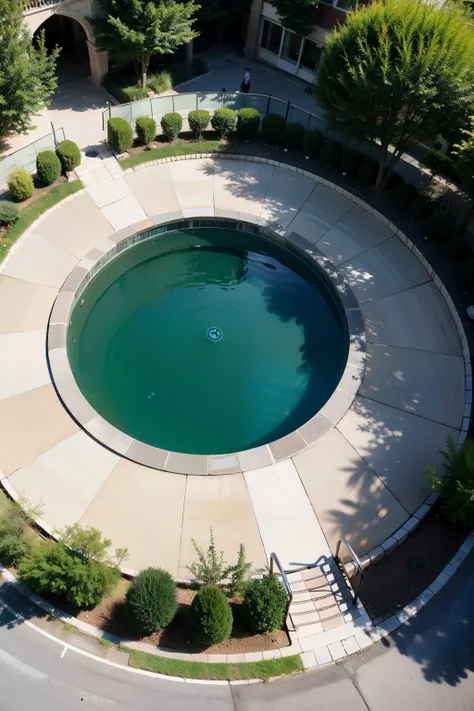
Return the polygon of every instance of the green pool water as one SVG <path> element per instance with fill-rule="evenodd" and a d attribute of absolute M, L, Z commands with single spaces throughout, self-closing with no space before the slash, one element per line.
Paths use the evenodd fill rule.
<path fill-rule="evenodd" d="M 81 391 L 96 411 L 117 428 L 142 442 L 172 451 L 201 454 L 216 454 L 244 450 L 278 439 L 300 426 L 322 408 L 335 389 L 345 366 L 348 348 L 346 323 L 337 297 L 326 277 L 288 249 L 260 235 L 228 229 L 206 227 L 169 232 L 141 242 L 123 252 L 100 271 L 82 293 L 72 313 L 68 335 L 68 353 L 71 366 Z"/>

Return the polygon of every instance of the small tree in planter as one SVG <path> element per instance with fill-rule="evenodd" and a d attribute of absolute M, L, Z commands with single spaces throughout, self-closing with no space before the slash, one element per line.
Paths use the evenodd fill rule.
<path fill-rule="evenodd" d="M 34 191 L 34 185 L 32 177 L 28 171 L 22 166 L 11 171 L 8 177 L 8 182 L 7 182 L 9 190 L 13 198 L 17 203 L 25 200 L 32 196 Z"/>
<path fill-rule="evenodd" d="M 79 147 L 74 141 L 68 140 L 64 140 L 57 145 L 56 153 L 61 163 L 62 169 L 65 174 L 73 170 L 81 164 L 81 155 Z"/>
<path fill-rule="evenodd" d="M 136 132 L 138 140 L 140 145 L 147 146 L 151 144 L 155 139 L 156 135 L 156 121 L 152 118 L 145 116 L 136 118 Z"/>
<path fill-rule="evenodd" d="M 227 108 L 223 108 L 221 109 L 216 109 L 211 119 L 211 126 L 216 132 L 219 138 L 227 137 L 235 131 L 237 118 L 237 111 Z"/>
<path fill-rule="evenodd" d="M 150 567 L 140 572 L 138 576 L 134 579 L 126 595 L 126 602 L 130 617 L 139 631 L 148 635 L 167 627 L 174 617 L 177 611 L 177 590 L 176 585 L 170 573 L 164 569 Z"/>
<path fill-rule="evenodd" d="M 272 632 L 281 628 L 285 620 L 285 614 L 287 609 L 288 601 L 286 590 L 275 574 L 269 574 L 261 580 L 253 580 L 247 586 L 245 592 L 243 610 L 245 621 L 250 630 L 256 633 L 265 633 Z"/>
<path fill-rule="evenodd" d="M 49 185 L 55 182 L 61 176 L 61 163 L 57 155 L 52 151 L 46 150 L 38 153 L 36 162 L 37 176 L 43 185 Z"/>
<path fill-rule="evenodd" d="M 445 476 L 439 476 L 434 467 L 428 467 L 427 474 L 433 487 L 439 494 L 441 502 L 441 511 L 451 523 L 473 528 L 474 524 L 474 440 L 467 438 L 459 448 L 452 437 L 448 435 L 446 451 L 441 451 L 444 461 Z"/>

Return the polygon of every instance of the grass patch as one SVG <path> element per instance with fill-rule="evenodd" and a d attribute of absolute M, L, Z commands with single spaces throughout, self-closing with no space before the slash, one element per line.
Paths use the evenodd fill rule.
<path fill-rule="evenodd" d="M 235 663 L 211 663 L 188 661 L 156 656 L 148 653 L 122 647 L 120 648 L 130 654 L 129 666 L 170 676 L 210 680 L 244 680 L 258 678 L 263 680 L 304 671 L 300 655 L 296 655 L 272 660 L 266 660 L 259 662 Z"/>
<path fill-rule="evenodd" d="M 134 167 L 144 162 L 182 155 L 198 153 L 206 153 L 229 152 L 229 147 L 217 140 L 213 140 L 190 143 L 183 140 L 179 140 L 175 143 L 154 148 L 148 151 L 144 151 L 119 161 L 123 170 Z"/>
<path fill-rule="evenodd" d="M 103 638 L 99 638 L 98 640 L 100 645 L 103 647 L 108 649 L 109 648 L 113 645 L 112 644 L 109 640 Z"/>
<path fill-rule="evenodd" d="M 0 241 L 0 263 L 3 261 L 13 245 L 28 227 L 44 212 L 68 196 L 73 194 L 80 190 L 83 186 L 81 180 L 77 180 L 70 182 L 65 182 L 58 184 L 29 204 L 24 209 L 20 209 L 19 219 Z"/>
<path fill-rule="evenodd" d="M 63 632 L 66 634 L 70 634 L 77 633 L 77 628 L 73 625 L 67 622 L 66 622 L 64 623 L 63 624 Z"/>

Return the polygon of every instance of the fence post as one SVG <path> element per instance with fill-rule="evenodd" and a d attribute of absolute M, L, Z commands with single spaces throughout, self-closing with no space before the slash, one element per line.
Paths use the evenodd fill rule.
<path fill-rule="evenodd" d="M 172 109 L 174 113 L 175 109 L 174 95 L 171 95 L 172 101 Z"/>
<path fill-rule="evenodd" d="M 107 103 L 108 105 L 109 119 L 112 118 L 111 111 L 111 105 L 108 101 Z"/>
<path fill-rule="evenodd" d="M 285 119 L 285 123 L 287 121 L 289 112 L 290 110 L 290 101 L 287 102 L 287 103 Z"/>
<path fill-rule="evenodd" d="M 198 108 L 198 95 L 197 91 L 195 95 L 196 99 L 196 111 Z"/>
<path fill-rule="evenodd" d="M 150 110 L 151 116 L 153 119 L 153 106 L 152 99 L 150 96 Z"/>
<path fill-rule="evenodd" d="M 271 100 L 271 95 L 269 92 L 268 97 L 266 110 L 266 114 L 270 113 L 269 112 Z"/>

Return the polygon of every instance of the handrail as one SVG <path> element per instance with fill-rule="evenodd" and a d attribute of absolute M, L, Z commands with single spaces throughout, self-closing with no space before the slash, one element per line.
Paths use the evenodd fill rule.
<path fill-rule="evenodd" d="M 270 573 L 274 575 L 274 562 L 278 570 L 280 575 L 287 592 L 288 596 L 288 603 L 285 618 L 286 620 L 289 616 L 289 612 L 291 604 L 293 600 L 293 593 L 285 572 L 278 557 L 273 551 L 270 555 Z"/>
<path fill-rule="evenodd" d="M 352 580 L 351 582 L 354 592 L 354 603 L 358 601 L 360 586 L 365 574 L 364 569 L 360 560 L 358 556 L 346 538 L 342 537 L 338 540 L 334 557 L 335 560 L 342 565 L 342 561 L 340 560 L 339 553 L 342 542 L 345 544 L 360 575 L 361 576 L 358 584 L 356 589 L 352 584 Z"/>

